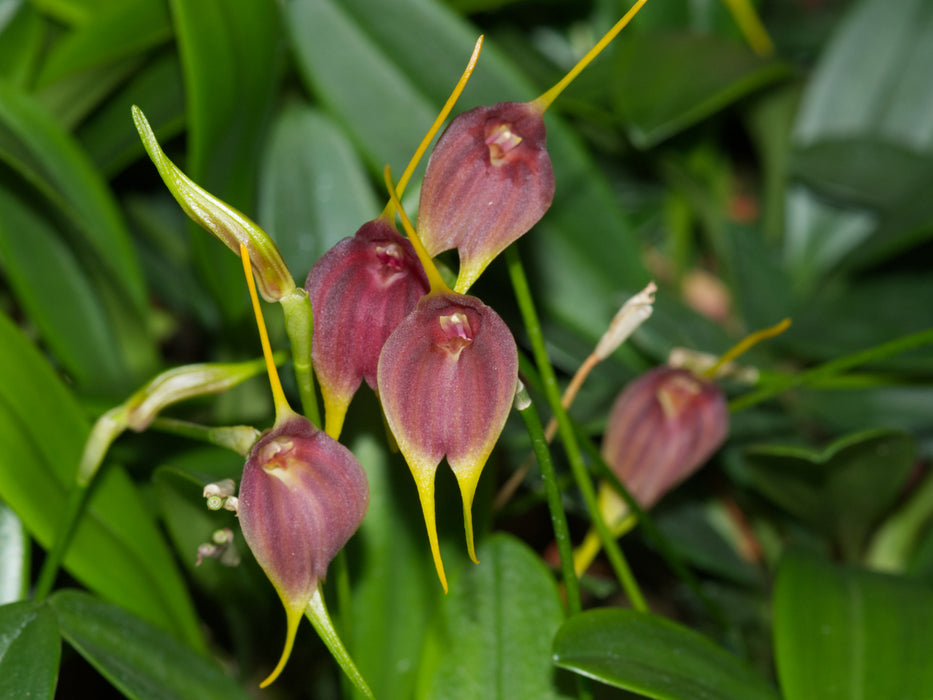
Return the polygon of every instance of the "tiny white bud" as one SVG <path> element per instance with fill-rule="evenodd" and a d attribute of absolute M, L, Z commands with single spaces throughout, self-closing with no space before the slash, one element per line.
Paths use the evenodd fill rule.
<path fill-rule="evenodd" d="M 226 498 L 234 495 L 236 487 L 234 480 L 228 478 L 220 481 L 207 484 L 204 488 L 202 497 L 207 498 L 211 496 L 218 496 L 221 498 Z"/>
<path fill-rule="evenodd" d="M 225 498 L 223 504 L 223 509 L 237 513 L 238 511 L 238 501 L 237 497 L 231 496 Z"/>
<path fill-rule="evenodd" d="M 514 402 L 514 406 L 517 410 L 522 411 L 528 408 L 531 404 L 531 399 L 526 387 L 521 380 L 518 380 Z"/>

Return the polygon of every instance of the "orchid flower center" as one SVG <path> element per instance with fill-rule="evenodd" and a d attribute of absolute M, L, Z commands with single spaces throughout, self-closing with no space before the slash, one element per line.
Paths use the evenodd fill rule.
<path fill-rule="evenodd" d="M 448 315 L 441 315 L 438 320 L 441 332 L 439 340 L 436 344 L 451 355 L 457 357 L 463 349 L 473 342 L 474 334 L 467 316 L 464 312 L 455 312 Z"/>
<path fill-rule="evenodd" d="M 265 472 L 280 479 L 288 485 L 291 481 L 289 470 L 293 460 L 292 455 L 295 447 L 294 440 L 284 436 L 272 440 L 261 448 L 257 459 Z"/>
<path fill-rule="evenodd" d="M 687 376 L 679 375 L 670 378 L 657 392 L 657 397 L 665 417 L 672 420 L 677 418 L 682 413 L 693 398 L 702 392 L 702 386 L 699 381 Z"/>
<path fill-rule="evenodd" d="M 514 132 L 510 123 L 502 123 L 488 130 L 485 142 L 489 149 L 491 163 L 495 166 L 502 165 L 506 160 L 506 156 L 521 143 L 522 137 Z"/>
<path fill-rule="evenodd" d="M 378 262 L 377 274 L 380 280 L 385 284 L 389 284 L 399 275 L 404 273 L 404 252 L 399 244 L 392 242 L 374 244 L 375 255 Z"/>

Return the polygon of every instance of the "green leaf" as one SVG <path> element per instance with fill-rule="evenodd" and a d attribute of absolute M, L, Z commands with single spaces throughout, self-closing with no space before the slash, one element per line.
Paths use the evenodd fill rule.
<path fill-rule="evenodd" d="M 126 86 L 110 96 L 77 130 L 77 136 L 99 170 L 106 176 L 112 176 L 143 153 L 144 149 L 130 117 L 131 106 L 135 104 L 147 104 L 152 106 L 146 117 L 163 142 L 183 129 L 185 116 L 185 107 L 181 71 L 177 56 L 174 52 L 166 52 L 155 57 L 137 72 Z"/>
<path fill-rule="evenodd" d="M 933 593 L 928 586 L 895 577 L 835 566 L 815 554 L 801 551 L 792 551 L 785 556 L 778 571 L 774 599 L 774 637 L 777 671 L 786 700 L 826 700 L 858 698 L 884 700 L 889 698 L 918 699 L 933 697 L 933 668 L 928 662 L 933 650 L 929 631 L 933 625 Z"/>
<path fill-rule="evenodd" d="M 301 284 L 315 261 L 341 239 L 353 235 L 363 222 L 378 215 L 380 205 L 375 197 L 359 157 L 339 125 L 322 112 L 294 99 L 287 103 L 277 116 L 264 157 L 260 183 L 259 220 L 275 241 L 297 282 Z"/>
<path fill-rule="evenodd" d="M 30 84 L 37 63 L 41 53 L 46 24 L 33 5 L 26 0 L 5 0 L 0 18 L 0 77 L 11 84 L 21 86 Z"/>
<path fill-rule="evenodd" d="M 627 609 L 604 608 L 584 612 L 569 619 L 560 629 L 554 641 L 554 658 L 558 665 L 611 685 L 639 693 L 647 697 L 668 700 L 777 700 L 778 696 L 767 682 L 738 659 L 698 633 L 660 617 Z"/>
<path fill-rule="evenodd" d="M 59 630 L 54 613 L 46 603 L 21 602 L 0 606 L 0 696 L 8 698 L 52 699 L 55 695 L 61 649 Z"/>
<path fill-rule="evenodd" d="M 120 608 L 78 591 L 60 591 L 49 599 L 58 617 L 63 637 L 111 683 L 127 697 L 143 700 L 162 700 L 196 698 L 223 700 L 249 698 L 249 694 L 214 663 L 178 641 L 150 623 Z"/>
<path fill-rule="evenodd" d="M 171 26 L 166 5 L 163 0 L 123 0 L 113 2 L 55 43 L 45 60 L 37 80 L 37 87 L 42 88 L 73 74 L 110 63 L 124 61 L 166 41 L 171 37 Z"/>
<path fill-rule="evenodd" d="M 887 209 L 898 203 L 906 190 L 914 186 L 919 179 L 929 178 L 933 170 L 927 156 L 902 144 L 871 138 L 827 138 L 799 148 L 793 154 L 792 173 L 815 190 L 842 201 L 872 207 Z"/>
<path fill-rule="evenodd" d="M 615 56 L 617 72 L 612 84 L 616 109 L 634 143 L 643 150 L 652 147 L 750 93 L 789 75 L 789 67 L 775 60 L 759 58 L 743 45 L 712 36 L 671 33 L 634 33 L 619 44 Z"/>
<path fill-rule="evenodd" d="M 30 541 L 21 521 L 12 509 L 0 500 L 0 561 L 4 562 L 0 574 L 0 605 L 22 600 L 28 590 L 30 577 Z"/>
<path fill-rule="evenodd" d="M 927 127 L 926 117 L 933 94 L 933 86 L 928 79 L 926 67 L 933 58 L 933 5 L 923 0 L 866 0 L 853 4 L 825 50 L 804 93 L 795 126 L 794 142 L 797 147 L 815 147 L 822 142 L 841 139 L 879 142 L 906 149 L 928 158 L 933 149 L 933 135 Z M 890 253 L 862 249 L 871 235 L 869 246 L 874 249 L 875 239 L 889 238 L 893 232 L 873 233 L 878 222 L 857 211 L 826 206 L 796 190 L 788 201 L 789 258 L 793 266 L 801 268 L 801 292 L 806 295 L 810 279 L 819 276 L 852 254 L 858 254 L 852 264 L 864 265 L 884 258 Z"/>
<path fill-rule="evenodd" d="M 129 371 L 124 358 L 118 351 L 118 341 L 105 308 L 102 308 L 94 283 L 80 266 L 54 225 L 38 207 L 29 205 L 23 200 L 0 186 L 0 206 L 5 214 L 0 219 L 0 252 L 10 284 L 23 308 L 37 328 L 48 347 L 72 377 L 82 386 L 106 386 L 125 382 Z"/>
<path fill-rule="evenodd" d="M 450 592 L 444 599 L 431 631 L 430 650 L 438 659 L 436 668 L 423 684 L 425 691 L 417 697 L 454 699 L 534 697 L 543 699 L 557 697 L 551 660 L 551 641 L 563 619 L 563 609 L 554 579 L 535 553 L 519 540 L 504 534 L 495 534 L 478 549 L 479 565 L 467 564 L 451 582 Z"/>
<path fill-rule="evenodd" d="M 101 266 L 115 276 L 120 290 L 131 298 L 138 309 L 144 308 L 145 294 L 135 253 L 117 207 L 104 183 L 79 148 L 44 111 L 22 92 L 0 83 L 0 158 L 10 165 L 50 200 L 68 218 L 72 220 L 83 235 L 81 246 L 87 246 Z"/>
<path fill-rule="evenodd" d="M 0 497 L 17 513 L 32 536 L 47 549 L 56 535 L 89 429 L 83 410 L 40 355 L 5 317 L 0 316 Z M 176 565 L 141 496 L 124 471 L 115 465 L 109 465 L 100 476 L 63 565 L 75 578 L 103 596 L 164 627 L 196 647 L 203 643 L 191 602 Z"/>
<path fill-rule="evenodd" d="M 171 0 L 170 4 L 185 82 L 185 91 L 188 114 L 188 166 L 185 173 L 201 187 L 254 219 L 256 179 L 265 132 L 280 74 L 279 32 L 280 20 L 277 3 L 270 0 L 247 0 L 233 4 L 222 0 Z M 243 277 L 239 260 L 222 249 L 207 233 L 197 229 L 191 242 L 199 271 L 227 318 L 236 318 L 247 310 L 246 296 L 233 291 L 242 289 Z M 143 111 L 148 111 L 149 105 L 141 104 Z"/>
<path fill-rule="evenodd" d="M 836 441 L 822 451 L 780 446 L 760 446 L 747 449 L 744 456 L 746 476 L 753 487 L 786 510 L 835 538 L 848 558 L 855 558 L 859 556 L 869 532 L 896 498 L 912 468 L 915 451 L 914 439 L 910 434 L 888 429 L 877 429 L 849 435 Z"/>
<path fill-rule="evenodd" d="M 441 592 L 429 551 L 415 488 L 408 470 L 397 454 L 390 456 L 379 438 L 366 433 L 351 437 L 347 443 L 366 470 L 370 489 L 369 507 L 360 529 L 350 542 L 347 553 L 352 573 L 352 626 L 344 639 L 357 666 L 376 697 L 385 700 L 410 700 L 413 696 L 426 629 L 436 608 Z M 378 408 L 369 399 L 365 404 L 369 421 L 357 424 L 379 425 Z"/>
<path fill-rule="evenodd" d="M 444 5 L 416 0 L 396 0 L 388 12 L 382 0 L 296 0 L 286 5 L 291 42 L 301 75 L 360 148 L 371 169 L 380 175 L 386 162 L 399 174 L 462 72 L 480 31 L 454 15 Z M 538 276 L 532 282 L 541 305 L 590 342 L 599 338 L 622 300 L 643 287 L 648 282 L 632 227 L 612 188 L 584 149 L 578 136 L 556 115 L 560 99 L 545 117 L 557 186 L 554 205 L 525 239 Z M 456 109 L 461 112 L 478 104 L 531 99 L 544 91 L 529 84 L 487 38 L 476 72 Z M 494 264 L 486 273 L 487 279 L 503 272 Z"/>

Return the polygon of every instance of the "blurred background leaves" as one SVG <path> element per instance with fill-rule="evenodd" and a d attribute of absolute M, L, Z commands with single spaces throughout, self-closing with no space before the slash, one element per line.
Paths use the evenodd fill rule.
<path fill-rule="evenodd" d="M 59 584 L 85 587 L 95 598 L 57 593 L 51 604 L 26 602 L 33 565 L 49 546 L 91 422 L 160 370 L 182 363 L 252 358 L 259 353 L 237 262 L 221 245 L 185 220 L 143 153 L 129 115 L 130 104 L 142 107 L 172 159 L 199 183 L 267 228 L 299 282 L 323 251 L 376 215 L 384 202 L 382 167 L 400 171 L 458 76 L 479 32 L 487 44 L 459 107 L 536 97 L 570 67 L 631 4 L 622 0 L 243 0 L 0 0 L 0 583 L 0 630 L 24 630 L 16 644 L 0 649 L 0 670 L 25 657 L 23 686 L 50 698 L 56 674 L 87 674 L 75 648 L 127 695 L 150 698 L 145 676 L 115 680 L 119 663 L 134 665 L 141 648 L 88 650 L 90 623 L 139 627 L 141 644 L 175 655 L 174 643 L 205 650 L 246 688 L 273 664 L 283 630 L 274 593 L 245 551 L 241 567 L 193 566 L 197 546 L 233 516 L 203 511 L 198 492 L 205 481 L 238 476 L 238 458 L 165 434 L 128 435 L 118 440 L 69 555 Z M 551 358 L 565 380 L 585 358 L 621 302 L 653 278 L 661 287 L 655 315 L 585 386 L 571 413 L 583 435 L 599 440 L 612 399 L 624 383 L 678 346 L 718 354 L 750 331 L 792 316 L 792 329 L 742 359 L 760 369 L 759 388 L 780 387 L 797 373 L 933 326 L 931 274 L 933 105 L 933 6 L 924 0 L 764 0 L 754 3 L 775 44 L 771 56 L 752 51 L 724 1 L 650 0 L 635 21 L 550 109 L 545 119 L 558 187 L 553 209 L 518 245 L 540 309 Z M 702 653 L 735 655 L 787 698 L 803 697 L 818 610 L 835 629 L 883 641 L 930 617 L 933 550 L 929 465 L 933 447 L 933 365 L 928 346 L 867 362 L 738 411 L 725 450 L 652 512 L 660 529 L 698 577 L 705 605 L 637 530 L 622 540 L 654 611 L 682 627 L 655 629 L 661 648 L 700 633 Z M 492 494 L 528 453 L 528 438 L 512 420 L 479 486 L 476 523 L 487 549 L 479 569 L 466 567 L 447 601 L 435 591 L 406 469 L 386 446 L 378 405 L 362 396 L 350 409 L 348 442 L 364 463 L 374 488 L 370 514 L 327 587 L 347 642 L 380 697 L 449 697 L 438 679 L 492 674 L 485 656 L 442 641 L 475 626 L 518 626 L 532 590 L 549 597 L 552 531 L 535 475 L 503 512 L 492 512 Z M 341 697 L 340 680 L 313 634 L 304 628 L 291 667 L 272 690 L 284 697 Z M 257 379 L 212 402 L 192 401 L 171 415 L 211 424 L 270 424 L 268 389 Z M 864 698 L 930 693 L 923 674 L 895 686 L 884 654 L 860 671 Z M 474 288 L 524 338 L 503 265 L 495 263 Z M 599 562 L 585 582 L 588 606 L 616 606 L 627 602 Z M 458 520 L 439 514 L 445 562 L 464 561 Z M 869 647 L 818 658 L 826 688 Z M 572 627 L 561 632 L 561 655 L 572 660 L 590 640 Z M 586 530 L 579 494 L 567 485 L 565 497 L 575 535 Z M 576 692 L 564 675 L 544 678 L 533 696 Z M 458 503 L 453 481 L 441 470 L 437 502 Z M 656 695 L 611 669 L 598 672 L 613 685 Z M 802 614 L 795 606 L 815 580 L 821 599 Z M 838 604 L 856 594 L 866 614 L 856 621 Z M 540 657 L 527 644 L 528 659 L 495 655 L 504 670 Z M 275 344 L 286 346 L 277 312 L 267 314 Z M 199 656 L 170 682 L 204 672 Z M 553 632 L 563 619 L 555 611 L 536 621 Z M 414 216 L 419 174 L 404 201 Z M 626 632 L 614 618 L 589 630 Z M 750 388 L 728 380 L 733 397 Z"/>

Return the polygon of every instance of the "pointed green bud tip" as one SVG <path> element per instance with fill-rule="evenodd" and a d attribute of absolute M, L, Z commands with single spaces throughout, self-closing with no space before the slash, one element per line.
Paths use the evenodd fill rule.
<path fill-rule="evenodd" d="M 238 513 L 244 539 L 282 599 L 288 622 L 285 648 L 277 667 L 263 683 L 263 688 L 276 679 L 287 661 L 299 622 L 320 581 L 324 579 L 329 563 L 359 527 L 368 506 L 368 484 L 364 470 L 350 451 L 318 429 L 305 418 L 296 415 L 279 422 L 255 443 L 245 465 L 240 488 Z"/>
<path fill-rule="evenodd" d="M 271 302 L 278 301 L 296 287 L 294 280 L 275 244 L 265 231 L 242 213 L 200 187 L 184 174 L 164 153 L 142 111 L 135 104 L 131 109 L 134 122 L 146 151 L 172 195 L 190 218 L 220 240 L 239 256 L 241 243 L 246 246 L 257 278 L 257 286 L 264 299 Z"/>
<path fill-rule="evenodd" d="M 683 369 L 661 366 L 642 375 L 629 384 L 616 399 L 608 420 L 602 451 L 605 460 L 642 508 L 650 508 L 664 495 L 702 466 L 727 438 L 729 427 L 729 413 L 724 393 L 718 385 Z"/>
<path fill-rule="evenodd" d="M 438 465 L 445 455 L 457 479 L 463 500 L 466 535 L 470 556 L 475 560 L 471 519 L 471 504 L 481 472 L 506 422 L 516 392 L 518 369 L 517 348 L 511 332 L 495 311 L 474 297 L 451 293 L 426 295 L 389 337 L 381 351 L 378 368 L 378 388 L 387 422 L 414 476 L 419 492 L 432 551 L 439 576 L 446 591 L 446 581 L 439 552 L 435 522 L 434 477 Z"/>
<path fill-rule="evenodd" d="M 550 207 L 555 192 L 555 182 L 550 158 L 546 148 L 546 132 L 541 109 L 530 103 L 505 102 L 490 106 L 481 106 L 460 115 L 454 119 L 439 140 L 429 160 L 421 191 L 419 210 L 419 231 L 427 251 L 433 256 L 450 249 L 458 249 L 460 264 L 457 291 L 466 291 L 495 257 L 532 227 Z"/>
<path fill-rule="evenodd" d="M 344 239 L 322 256 L 310 271 L 305 286 L 311 301 L 314 319 L 311 356 L 325 403 L 328 434 L 336 435 L 351 400 L 363 380 L 375 390 L 379 354 L 386 339 L 414 308 L 418 300 L 428 292 L 427 277 L 409 241 L 402 236 L 385 220 L 379 219 L 364 224 L 354 236 Z"/>

